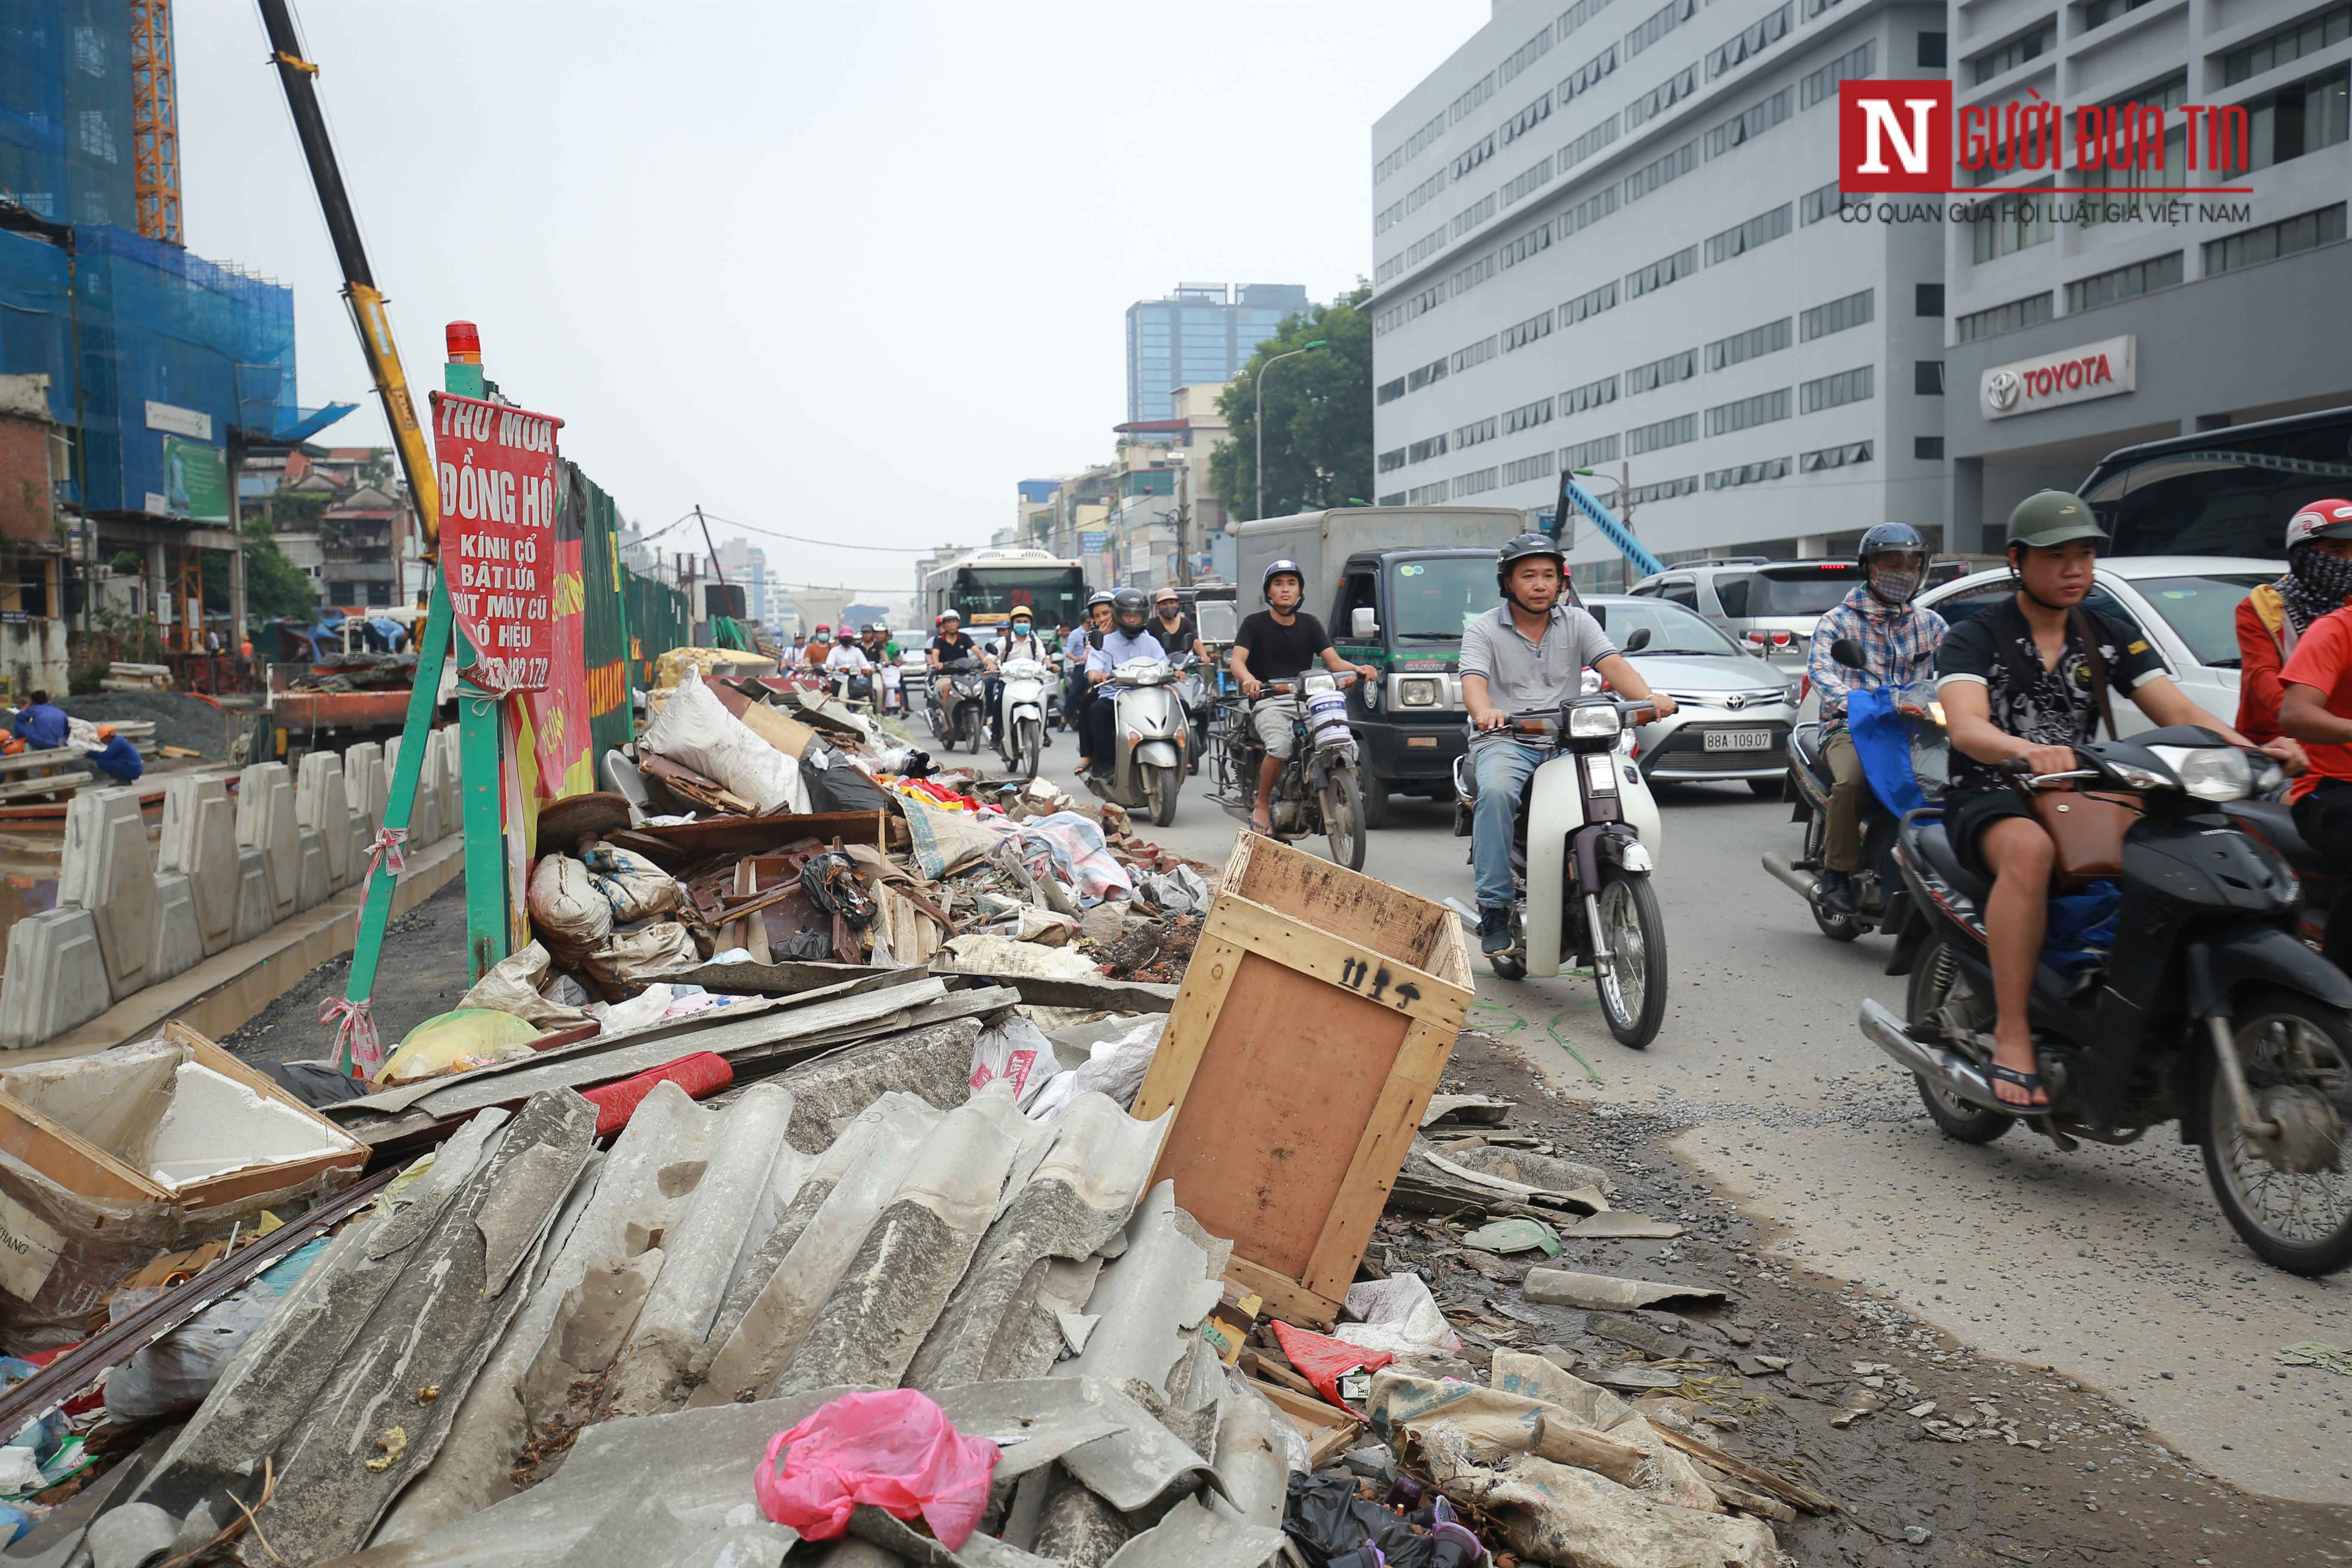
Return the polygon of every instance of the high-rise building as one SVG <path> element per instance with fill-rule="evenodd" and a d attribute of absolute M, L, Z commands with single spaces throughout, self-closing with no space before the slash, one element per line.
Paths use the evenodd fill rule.
<path fill-rule="evenodd" d="M 1944 237 L 1936 226 L 1842 224 L 1836 179 L 1838 82 L 1850 78 L 1940 76 L 1948 28 L 1944 6 L 1862 0 L 1496 0 L 1491 20 L 1379 121 L 1372 136 L 1376 495 L 1386 505 L 1461 500 L 1549 510 L 1562 467 L 1592 468 L 1594 494 L 1623 513 L 1652 552 L 1671 560 L 1732 551 L 1783 554 L 1835 548 L 1888 516 L 1939 530 L 1946 489 L 1941 457 Z M 1624 560 L 1595 533 L 1570 530 L 1579 583 L 1604 588 L 1624 581 Z"/>
<path fill-rule="evenodd" d="M 1129 422 L 1171 417 L 1172 395 L 1177 387 L 1230 382 L 1260 344 L 1274 335 L 1283 318 L 1309 307 L 1305 286 L 1284 284 L 1183 284 L 1162 300 L 1138 301 L 1126 311 L 1127 416 Z"/>

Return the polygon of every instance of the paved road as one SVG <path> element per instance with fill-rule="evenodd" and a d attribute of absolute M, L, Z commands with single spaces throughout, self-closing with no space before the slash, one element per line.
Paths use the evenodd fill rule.
<path fill-rule="evenodd" d="M 1659 889 L 1672 943 L 1672 997 L 1661 1037 L 1643 1054 L 1619 1047 L 1599 1017 L 1589 981 L 1506 983 L 1480 970 L 1478 1020 L 1487 1027 L 1512 1026 L 1567 1093 L 1664 1111 L 1686 1124 L 1675 1150 L 1761 1216 L 1785 1226 L 1779 1252 L 1832 1276 L 1861 1282 L 1990 1353 L 2050 1367 L 2105 1391 L 2156 1426 L 2161 1440 L 2217 1475 L 2257 1491 L 2305 1500 L 2352 1504 L 2352 1381 L 2317 1369 L 2278 1369 L 2273 1352 L 2300 1340 L 2352 1345 L 2352 1275 L 2315 1284 L 2269 1269 L 2242 1247 L 2213 1205 L 2197 1152 L 2161 1129 L 2136 1147 L 2062 1153 L 2022 1129 L 1981 1150 L 1945 1140 L 1927 1121 L 1911 1088 L 1854 1029 L 1855 1005 L 1867 994 L 1900 1008 L 1903 981 L 1882 975 L 1887 938 L 1835 945 L 1818 935 L 1796 898 L 1757 865 L 1765 849 L 1798 847 L 1786 806 L 1757 801 L 1741 786 L 1707 785 L 1667 792 Z M 1427 897 L 1467 896 L 1466 841 L 1450 837 L 1451 808 L 1399 801 L 1391 827 L 1373 837 L 1367 869 Z M 1175 824 L 1148 836 L 1206 860 L 1223 859 L 1236 825 L 1204 798 L 1187 792 Z"/>

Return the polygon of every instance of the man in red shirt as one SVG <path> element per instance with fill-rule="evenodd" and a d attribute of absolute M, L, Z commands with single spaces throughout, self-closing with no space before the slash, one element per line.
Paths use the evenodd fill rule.
<path fill-rule="evenodd" d="M 2282 673 L 2281 727 L 2284 733 L 2306 743 L 2310 769 L 2292 784 L 2288 795 L 2297 829 L 2319 856 L 2338 868 L 2352 868 L 2352 608 L 2341 608 L 2319 616 L 2301 636 Z M 2329 911 L 2324 952 L 2330 961 L 2352 973 L 2352 877 L 2345 877 Z"/>
<path fill-rule="evenodd" d="M 2285 529 L 2285 553 L 2290 571 L 2273 583 L 2259 585 L 2241 602 L 2235 615 L 2236 636 L 2241 650 L 2241 698 L 2236 727 L 2259 745 L 2280 735 L 2281 669 L 2313 621 L 2352 601 L 2352 501 L 2333 499 L 2314 501 L 2297 510 Z"/>

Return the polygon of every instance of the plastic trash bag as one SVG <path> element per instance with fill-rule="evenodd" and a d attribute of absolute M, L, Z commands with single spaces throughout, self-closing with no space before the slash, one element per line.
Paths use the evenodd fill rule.
<path fill-rule="evenodd" d="M 488 1009 L 506 1013 L 534 1025 L 542 1033 L 574 1027 L 588 1021 L 588 1016 L 579 1008 L 551 1000 L 541 989 L 549 984 L 552 963 L 545 946 L 536 940 L 491 967 L 459 1000 L 459 1009 Z"/>
<path fill-rule="evenodd" d="M 1063 1068 L 1050 1043 L 1032 1021 L 1014 1015 L 1001 1027 L 984 1030 L 974 1045 L 970 1085 L 975 1095 L 992 1082 L 1003 1080 L 1011 1086 L 1016 1104 L 1025 1108 Z"/>
<path fill-rule="evenodd" d="M 643 746 L 719 782 L 728 791 L 751 803 L 760 816 L 786 811 L 805 813 L 809 808 L 797 762 L 765 741 L 725 708 L 692 668 L 688 668 L 666 703 L 645 729 Z"/>
<path fill-rule="evenodd" d="M 627 933 L 615 935 L 583 962 L 583 972 L 610 1000 L 623 1000 L 636 994 L 661 974 L 701 963 L 702 953 L 688 928 L 676 921 L 658 921 Z"/>
<path fill-rule="evenodd" d="M 1101 1092 L 1124 1109 L 1129 1107 L 1150 1068 L 1167 1021 L 1165 1016 L 1150 1015 L 1125 1035 L 1092 1045 L 1088 1060 L 1047 1080 L 1024 1112 L 1031 1120 L 1045 1120 L 1085 1091 Z"/>
<path fill-rule="evenodd" d="M 1357 1496 L 1353 1478 L 1320 1477 L 1294 1470 L 1290 1477 L 1282 1528 L 1311 1568 L 1320 1568 L 1368 1544 L 1378 1547 L 1390 1568 L 1432 1568 L 1440 1562 L 1439 1542 L 1433 1535 L 1417 1533 L 1404 1516 Z"/>
<path fill-rule="evenodd" d="M 914 1389 L 896 1389 L 842 1395 L 773 1438 L 754 1474 L 754 1492 L 766 1517 L 812 1541 L 839 1538 L 857 1504 L 873 1504 L 902 1521 L 920 1517 L 936 1539 L 952 1552 L 969 1540 L 986 1508 L 999 1450 L 992 1442 L 960 1435 L 932 1399 Z"/>
<path fill-rule="evenodd" d="M 814 743 L 805 754 L 802 776 L 813 812 L 858 812 L 887 809 L 891 797 L 845 754 L 821 741 Z M 885 768 L 891 772 L 904 772 L 903 768 Z"/>
<path fill-rule="evenodd" d="M 683 908 L 688 897 L 681 884 L 647 858 L 599 840 L 587 844 L 581 854 L 592 883 L 610 904 L 615 925 L 640 921 Z"/>
<path fill-rule="evenodd" d="M 109 1376 L 104 1390 L 109 1418 L 123 1426 L 195 1407 L 203 1403 L 235 1354 L 329 1246 L 331 1237 L 322 1237 L 310 1241 L 178 1328 L 141 1350 Z"/>
<path fill-rule="evenodd" d="M 491 1009 L 461 1007 L 429 1018 L 413 1028 L 376 1076 L 378 1084 L 390 1085 L 491 1065 L 531 1054 L 530 1043 L 543 1032 L 534 1025 L 510 1014 Z"/>
<path fill-rule="evenodd" d="M 857 877 L 855 864 L 844 854 L 829 851 L 805 861 L 800 874 L 800 885 L 813 905 L 826 913 L 837 915 L 860 930 L 872 924 L 877 915 L 875 901 Z"/>
<path fill-rule="evenodd" d="M 1437 1349 L 1450 1352 L 1460 1349 L 1460 1340 L 1455 1336 L 1425 1282 L 1417 1273 L 1404 1272 L 1382 1279 L 1352 1283 L 1347 1294 L 1347 1307 L 1363 1321 L 1337 1326 L 1333 1336 L 1362 1349 L 1380 1350 L 1408 1357 Z"/>

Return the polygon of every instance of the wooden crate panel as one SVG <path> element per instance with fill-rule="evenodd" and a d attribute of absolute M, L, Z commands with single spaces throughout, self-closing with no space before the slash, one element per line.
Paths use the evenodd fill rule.
<path fill-rule="evenodd" d="M 1265 853 L 1269 840 L 1244 835 L 1229 865 L 1224 889 L 1262 905 L 1295 913 L 1326 933 L 1418 968 L 1430 968 L 1448 928 L 1459 929 L 1452 912 L 1377 879 L 1301 852 Z M 1466 971 L 1461 977 L 1446 976 L 1466 984 Z"/>

